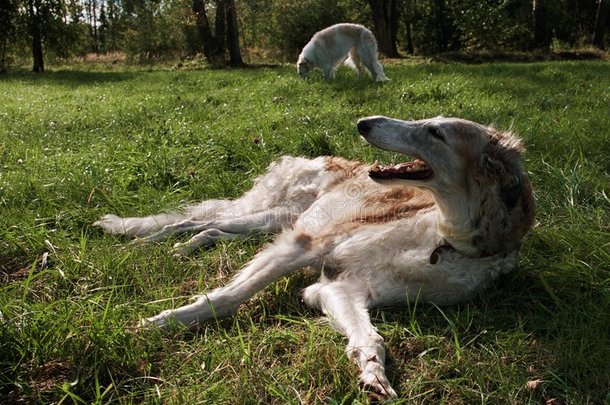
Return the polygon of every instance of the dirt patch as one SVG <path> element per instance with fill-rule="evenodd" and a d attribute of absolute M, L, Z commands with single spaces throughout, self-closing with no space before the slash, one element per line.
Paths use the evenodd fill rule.
<path fill-rule="evenodd" d="M 5 242 L 0 241 L 0 285 L 24 279 L 29 275 L 33 265 L 35 266 L 34 271 L 39 271 L 49 266 L 49 253 L 33 253 L 14 248 Z"/>
<path fill-rule="evenodd" d="M 51 361 L 34 369 L 31 374 L 31 387 L 41 392 L 50 391 L 67 382 L 70 382 L 74 380 L 74 367 L 70 364 L 66 362 L 56 361 Z"/>
<path fill-rule="evenodd" d="M 27 371 L 29 375 L 28 389 L 25 392 L 22 387 L 15 385 L 12 390 L 10 387 L 8 392 L 0 394 L 0 403 L 5 404 L 33 404 L 46 402 L 44 398 L 50 396 L 64 384 L 72 382 L 76 377 L 74 366 L 68 362 L 54 360 L 32 368 Z"/>

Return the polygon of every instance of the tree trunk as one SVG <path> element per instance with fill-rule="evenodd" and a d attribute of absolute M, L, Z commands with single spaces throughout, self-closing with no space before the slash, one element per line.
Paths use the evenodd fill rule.
<path fill-rule="evenodd" d="M 29 0 L 28 3 L 30 23 L 30 32 L 32 39 L 33 69 L 34 72 L 44 72 L 44 63 L 42 43 L 42 37 L 40 21 L 40 0 Z"/>
<path fill-rule="evenodd" d="M 605 49 L 605 39 L 606 29 L 608 21 L 608 13 L 610 8 L 608 5 L 608 0 L 598 0 L 598 5 L 595 22 L 593 38 L 593 43 L 597 48 L 602 50 Z"/>
<path fill-rule="evenodd" d="M 226 16 L 227 10 L 226 4 L 227 0 L 216 0 L 216 10 L 214 28 L 215 33 L 214 35 L 217 48 L 219 53 L 224 61 L 225 59 L 225 49 L 226 27 Z"/>
<path fill-rule="evenodd" d="M 195 13 L 198 32 L 203 45 L 203 52 L 206 59 L 210 65 L 217 67 L 221 67 L 226 64 L 224 56 L 224 28 L 222 28 L 222 34 L 220 37 L 213 35 L 211 29 L 208 18 L 206 13 L 204 0 L 193 0 L 192 7 L 194 13 Z M 224 27 L 224 7 L 218 7 L 222 0 L 217 0 L 217 9 L 215 33 L 218 34 L 220 27 L 218 26 L 219 16 L 219 9 L 221 9 L 220 14 L 223 15 L 221 26 Z"/>
<path fill-rule="evenodd" d="M 240 51 L 236 9 L 234 0 L 227 0 L 226 4 L 227 8 L 226 10 L 227 26 L 227 45 L 230 57 L 230 66 L 242 66 L 243 62 Z"/>
<path fill-rule="evenodd" d="M 99 55 L 99 38 L 98 31 L 97 10 L 97 4 L 96 0 L 92 0 L 91 8 L 92 8 L 93 30 L 94 52 Z"/>
<path fill-rule="evenodd" d="M 399 57 L 396 42 L 398 17 L 397 0 L 369 0 L 369 4 L 372 12 L 374 26 L 373 30 L 377 40 L 379 51 L 388 57 Z"/>
<path fill-rule="evenodd" d="M 548 16 L 547 0 L 533 0 L 533 17 L 534 39 L 533 47 L 538 50 L 548 51 L 550 47 L 552 39 L 551 33 L 551 29 Z"/>
<path fill-rule="evenodd" d="M 434 6 L 433 10 L 436 20 L 436 39 L 438 50 L 442 52 L 446 52 L 449 48 L 449 40 L 451 36 L 450 30 L 450 26 L 447 21 L 446 15 L 447 11 L 447 8 L 445 0 L 434 0 Z"/>
<path fill-rule="evenodd" d="M 413 23 L 412 21 L 413 17 L 413 5 L 412 0 L 405 0 L 403 5 L 404 7 L 403 15 L 406 31 L 406 50 L 409 55 L 414 55 L 414 49 L 412 33 Z"/>

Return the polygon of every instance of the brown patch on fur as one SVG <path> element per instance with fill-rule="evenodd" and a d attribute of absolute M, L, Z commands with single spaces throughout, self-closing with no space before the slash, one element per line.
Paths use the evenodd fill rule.
<path fill-rule="evenodd" d="M 405 202 L 406 201 L 410 201 L 419 190 L 409 187 L 404 187 L 397 186 L 393 187 L 389 187 L 385 193 L 371 195 L 367 197 L 364 201 L 365 205 L 371 205 L 375 206 L 380 205 L 384 206 L 387 204 L 394 204 L 399 201 Z"/>
<path fill-rule="evenodd" d="M 325 157 L 325 170 L 337 173 L 341 175 L 336 177 L 335 181 L 328 186 L 333 187 L 342 182 L 346 179 L 355 176 L 360 169 L 366 166 L 359 162 L 354 161 L 350 161 L 346 159 L 339 157 L 333 156 Z"/>
<path fill-rule="evenodd" d="M 386 192 L 382 187 L 379 193 L 365 197 L 360 211 L 355 216 L 348 218 L 343 222 L 328 227 L 323 231 L 314 237 L 312 244 L 318 246 L 327 246 L 332 244 L 335 236 L 349 234 L 365 225 L 376 225 L 390 222 L 412 217 L 435 206 L 435 202 L 432 196 L 429 192 L 415 188 L 400 186 L 388 187 Z"/>
<path fill-rule="evenodd" d="M 329 171 L 337 172 L 341 172 L 347 176 L 345 177 L 350 177 L 354 175 L 359 167 L 365 166 L 362 163 L 354 161 L 350 161 L 346 159 L 339 157 L 334 156 L 330 156 L 325 158 L 325 169 Z"/>
<path fill-rule="evenodd" d="M 295 242 L 300 245 L 303 249 L 303 250 L 307 251 L 311 250 L 312 246 L 312 237 L 309 235 L 305 233 L 301 233 L 294 238 Z"/>
<path fill-rule="evenodd" d="M 430 208 L 435 205 L 435 201 L 430 193 L 420 189 L 408 187 L 395 186 L 389 188 L 387 192 L 371 195 L 365 198 L 363 214 L 354 219 L 354 222 L 363 223 L 382 223 L 415 216 L 419 212 Z"/>

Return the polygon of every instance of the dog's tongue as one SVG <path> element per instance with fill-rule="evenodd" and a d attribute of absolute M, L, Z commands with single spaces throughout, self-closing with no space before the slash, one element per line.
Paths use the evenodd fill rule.
<path fill-rule="evenodd" d="M 415 161 L 402 163 L 391 166 L 384 166 L 375 161 L 368 173 L 371 178 L 384 179 L 396 178 L 413 179 L 421 179 L 429 177 L 431 175 L 431 171 L 424 161 L 417 159 Z"/>

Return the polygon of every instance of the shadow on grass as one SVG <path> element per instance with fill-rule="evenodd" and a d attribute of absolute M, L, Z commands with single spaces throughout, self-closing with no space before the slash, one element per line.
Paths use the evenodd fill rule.
<path fill-rule="evenodd" d="M 7 74 L 0 75 L 0 82 L 15 83 L 21 83 L 39 85 L 59 85 L 68 87 L 91 86 L 107 83 L 127 81 L 132 79 L 138 75 L 145 72 L 131 71 L 102 71 L 68 70 L 50 71 L 43 73 L 34 73 L 23 70 Z"/>

